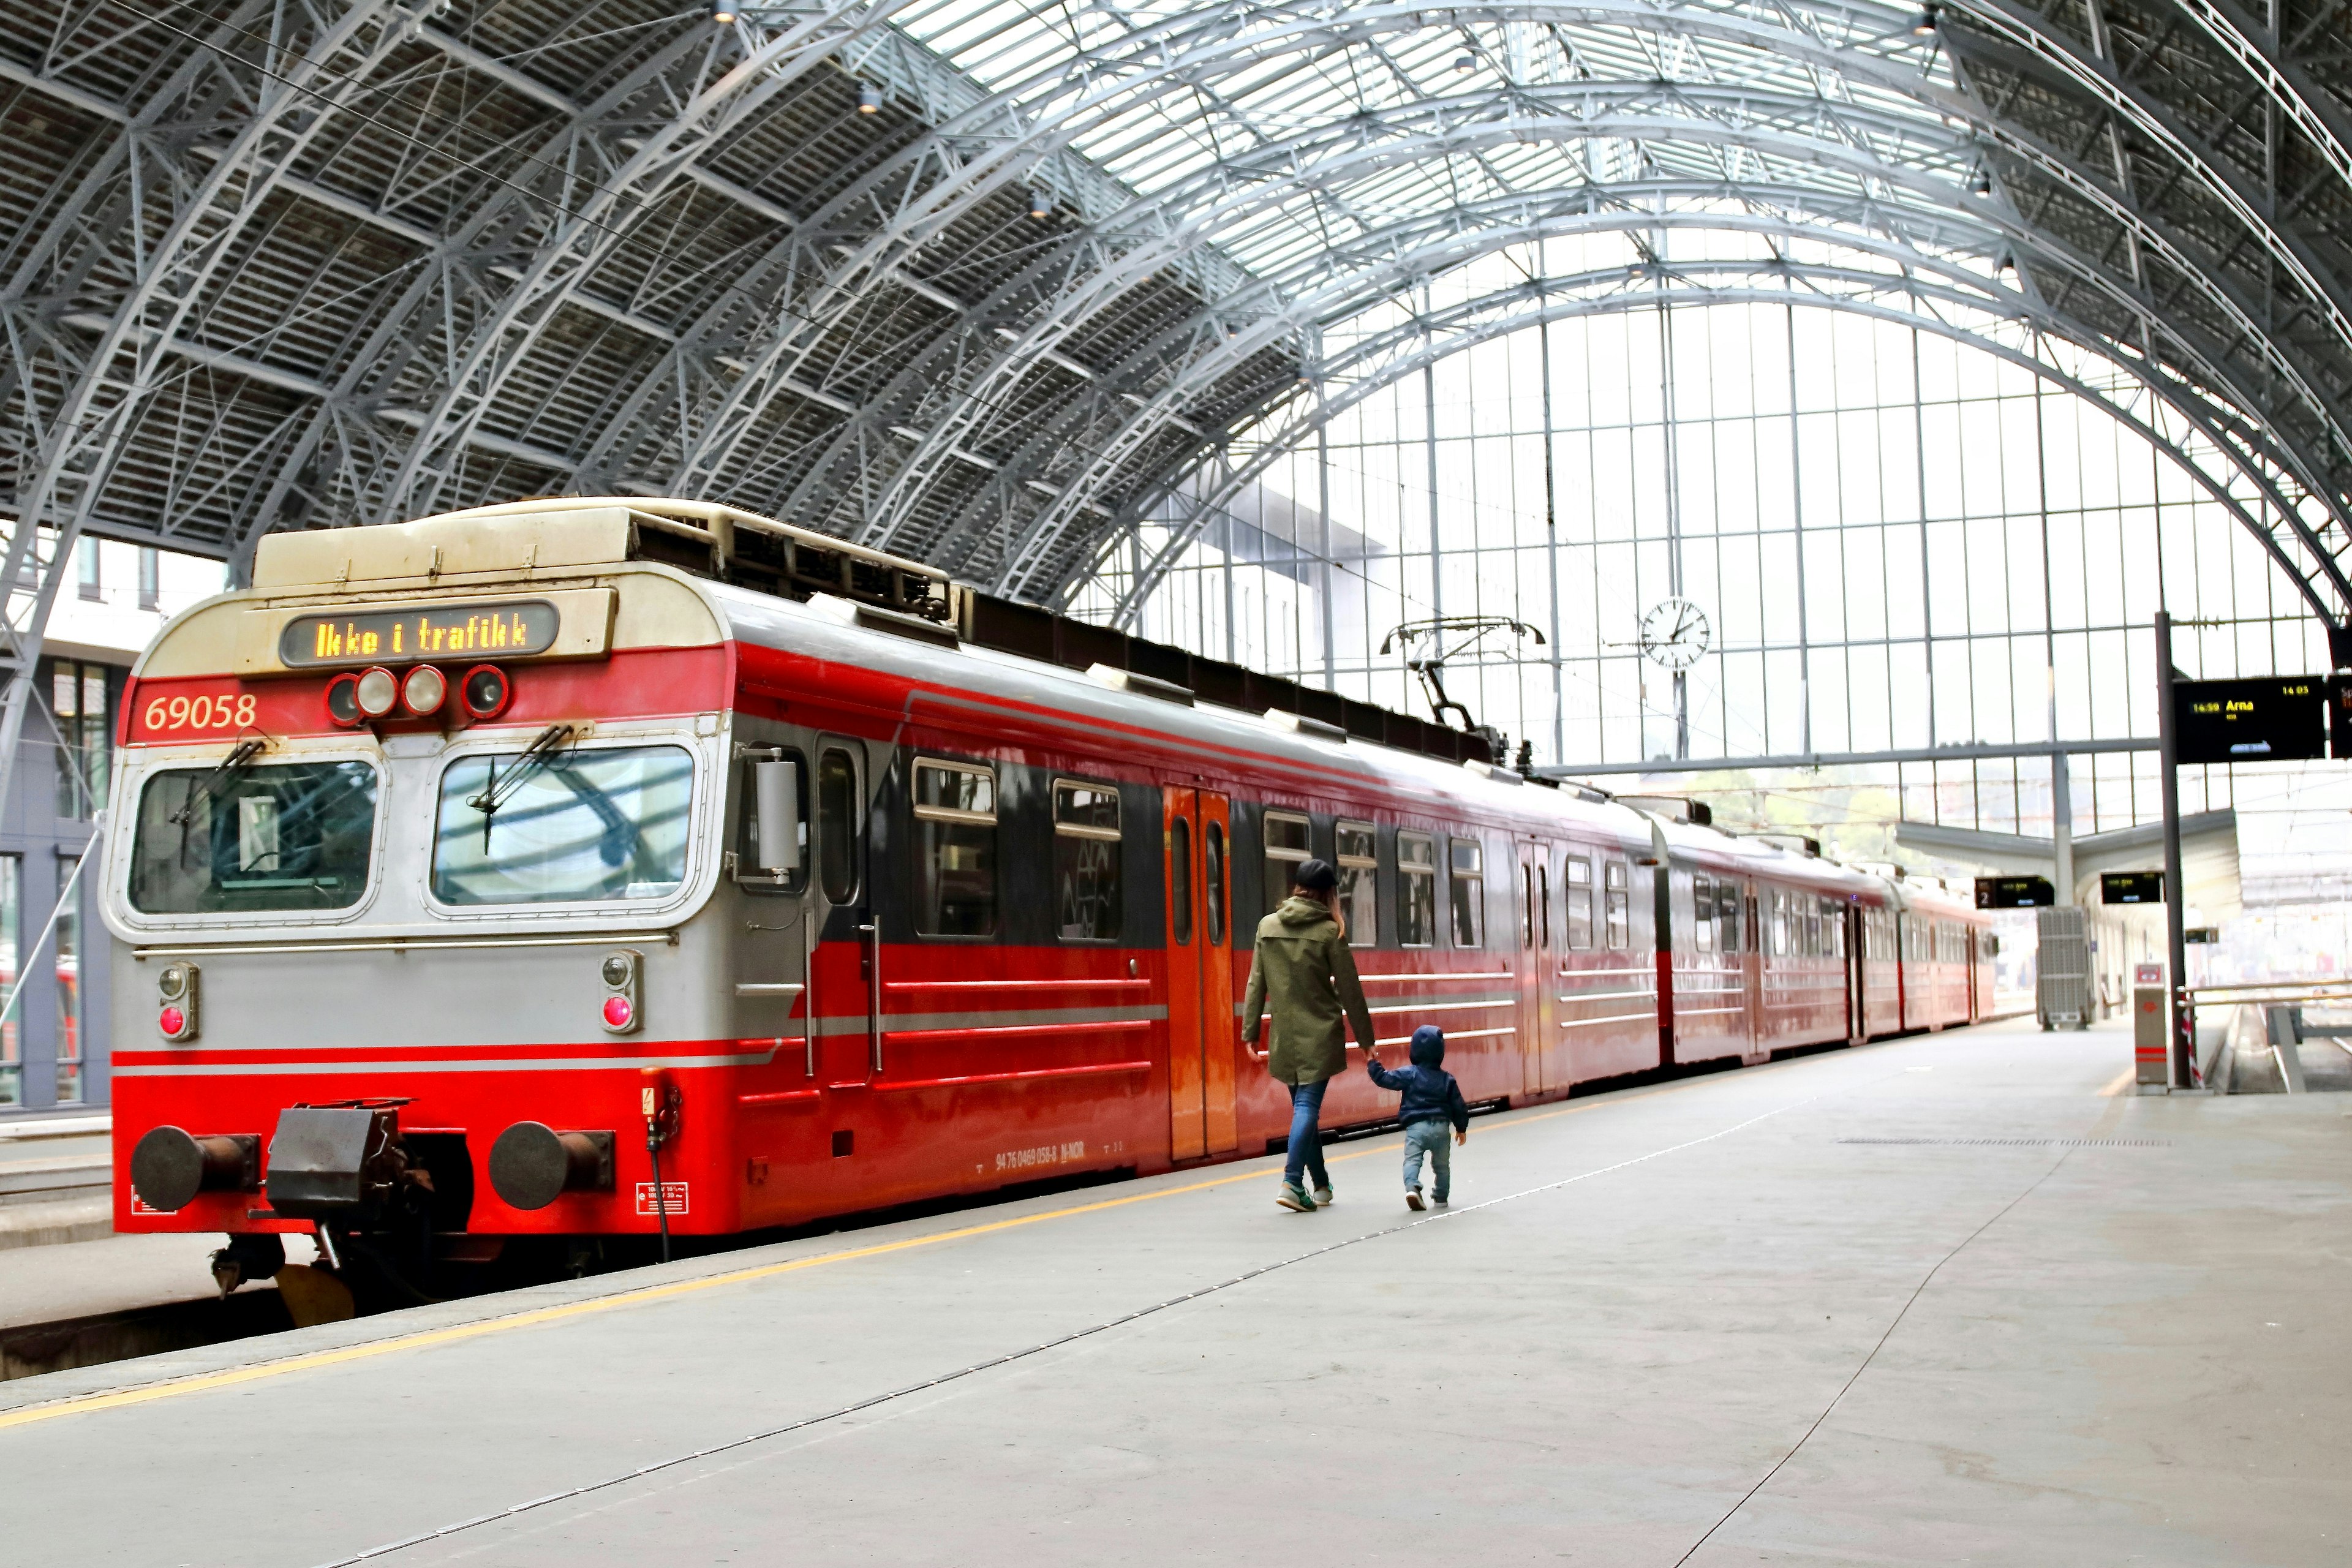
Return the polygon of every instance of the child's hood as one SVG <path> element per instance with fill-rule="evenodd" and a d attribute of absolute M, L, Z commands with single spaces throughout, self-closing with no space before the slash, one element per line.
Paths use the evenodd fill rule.
<path fill-rule="evenodd" d="M 1436 1068 L 1442 1065 L 1445 1050 L 1444 1038 L 1441 1028 L 1425 1024 L 1416 1029 L 1411 1040 L 1409 1060 L 1416 1067 Z"/>

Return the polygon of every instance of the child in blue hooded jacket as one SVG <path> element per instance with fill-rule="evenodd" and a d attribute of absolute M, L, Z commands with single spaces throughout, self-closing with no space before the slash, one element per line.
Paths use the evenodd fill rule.
<path fill-rule="evenodd" d="M 1421 1185 L 1421 1173 L 1424 1153 L 1429 1157 L 1433 1175 L 1433 1202 L 1445 1206 L 1450 1186 L 1450 1152 L 1445 1136 L 1450 1129 L 1455 1144 L 1467 1143 L 1468 1110 L 1455 1078 L 1441 1068 L 1445 1047 L 1442 1028 L 1425 1024 L 1415 1030 L 1410 1043 L 1410 1066 L 1397 1071 L 1385 1068 L 1375 1052 L 1368 1057 L 1367 1071 L 1378 1086 L 1403 1093 L 1398 1114 L 1405 1133 L 1402 1171 L 1407 1205 L 1417 1212 L 1424 1207 Z"/>

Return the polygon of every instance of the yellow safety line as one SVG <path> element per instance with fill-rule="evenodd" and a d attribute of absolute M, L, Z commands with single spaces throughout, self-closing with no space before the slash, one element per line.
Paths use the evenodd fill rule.
<path fill-rule="evenodd" d="M 73 1399 L 0 1412 L 0 1430 L 67 1415 L 115 1408 L 479 1337 L 827 1265 L 871 1258 L 1211 1189 L 1263 1177 L 1265 1172 L 1254 1170 L 1202 1182 L 859 1247 L 740 1269 L 666 1285 L 644 1287 L 604 1297 L 482 1320 L 470 1323 Z M 1591 1108 L 1594 1101 L 1492 1124 L 1495 1129 L 1524 1125 Z M 1344 1163 L 1377 1152 L 1370 1148 L 1331 1157 L 1326 1163 Z"/>
<path fill-rule="evenodd" d="M 2137 1078 L 2137 1066 L 2124 1069 L 2116 1078 L 2103 1088 L 2098 1093 L 2103 1097 L 2113 1097 L 2122 1093 Z"/>

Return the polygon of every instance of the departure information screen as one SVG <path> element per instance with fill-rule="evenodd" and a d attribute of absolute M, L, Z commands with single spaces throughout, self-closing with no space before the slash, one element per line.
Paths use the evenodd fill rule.
<path fill-rule="evenodd" d="M 449 604 L 375 608 L 365 612 L 300 616 L 288 623 L 279 639 L 279 658 L 287 667 L 307 667 L 384 663 L 438 658 L 495 658 L 526 657 L 543 652 L 554 645 L 562 618 L 556 606 L 541 599 L 497 603 Z"/>
<path fill-rule="evenodd" d="M 2326 680 L 2315 677 L 2276 677 L 2225 680 L 2179 682 L 2173 686 L 2179 763 L 2187 765 L 2321 758 L 2326 756 Z"/>
<path fill-rule="evenodd" d="M 2101 878 L 2103 904 L 2110 905 L 2144 904 L 2161 904 L 2164 900 L 2164 874 L 2160 871 L 2105 872 Z"/>
<path fill-rule="evenodd" d="M 2036 876 L 2003 878 L 1978 878 L 1975 884 L 1976 908 L 1988 910 L 2052 907 L 2055 902 L 2055 890 L 2050 879 Z"/>

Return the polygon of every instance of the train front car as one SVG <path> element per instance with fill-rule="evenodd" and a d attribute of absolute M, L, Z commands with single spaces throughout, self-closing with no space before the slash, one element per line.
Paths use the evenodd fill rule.
<path fill-rule="evenodd" d="M 114 966 L 116 1228 L 230 1233 L 222 1277 L 270 1273 L 287 1232 L 315 1233 L 347 1279 L 395 1299 L 544 1239 L 734 1229 L 740 1188 L 716 1086 L 779 1046 L 733 1037 L 720 987 L 725 937 L 709 907 L 719 879 L 733 658 L 721 617 L 678 572 L 630 562 L 637 523 L 624 508 L 574 509 L 558 517 L 455 515 L 405 525 L 274 535 L 261 542 L 253 586 L 196 605 L 167 626 L 136 668 L 125 703 L 118 807 L 109 826 L 102 910 L 122 953 Z"/>

